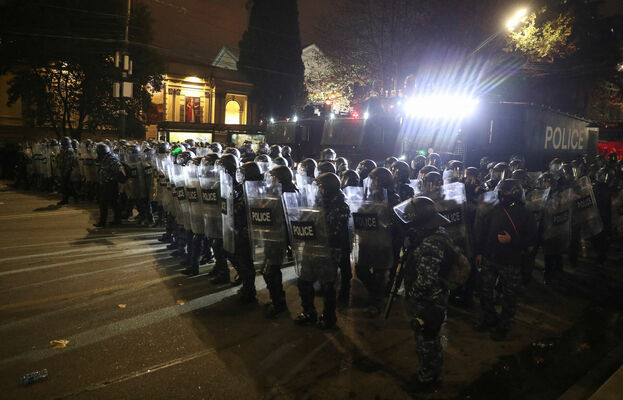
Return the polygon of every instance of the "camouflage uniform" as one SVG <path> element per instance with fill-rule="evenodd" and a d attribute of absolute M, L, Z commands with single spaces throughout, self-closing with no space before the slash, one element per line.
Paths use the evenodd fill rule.
<path fill-rule="evenodd" d="M 415 332 L 416 352 L 420 365 L 420 369 L 416 378 L 421 382 L 435 382 L 441 380 L 443 360 L 443 350 L 440 338 L 440 329 L 446 315 L 448 292 L 439 279 L 438 273 L 441 267 L 451 257 L 446 252 L 447 247 L 440 243 L 441 237 L 451 240 L 443 227 L 439 227 L 434 230 L 422 233 L 411 229 L 408 233 L 409 247 L 413 250 L 407 260 L 404 280 L 409 312 L 412 318 L 411 325 Z"/>

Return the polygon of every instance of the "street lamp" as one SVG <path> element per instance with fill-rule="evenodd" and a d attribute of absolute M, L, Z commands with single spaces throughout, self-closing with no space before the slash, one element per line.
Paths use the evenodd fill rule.
<path fill-rule="evenodd" d="M 526 21 L 527 17 L 528 10 L 524 8 L 523 8 L 519 10 L 507 21 L 506 26 L 509 31 L 513 31 L 524 22 Z"/>

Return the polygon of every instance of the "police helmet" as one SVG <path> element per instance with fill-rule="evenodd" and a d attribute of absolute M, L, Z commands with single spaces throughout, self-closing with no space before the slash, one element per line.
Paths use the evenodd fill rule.
<path fill-rule="evenodd" d="M 235 155 L 230 153 L 226 153 L 221 156 L 217 163 L 218 165 L 222 166 L 225 171 L 229 174 L 233 176 L 238 168 L 239 164 L 239 159 Z"/>
<path fill-rule="evenodd" d="M 219 143 L 214 142 L 216 143 L 210 143 L 209 147 L 212 152 L 220 154 L 222 151 L 222 145 Z"/>
<path fill-rule="evenodd" d="M 239 159 L 240 159 L 240 154 L 239 150 L 233 147 L 229 147 L 224 150 L 224 153 L 228 154 L 232 154 L 233 155 Z"/>
<path fill-rule="evenodd" d="M 475 167 L 468 167 L 465 171 L 465 176 L 467 177 L 471 177 L 478 178 L 479 176 L 479 170 Z"/>
<path fill-rule="evenodd" d="M 438 168 L 432 165 L 426 165 L 420 169 L 418 176 L 419 179 L 423 179 L 425 175 L 431 172 L 440 172 Z"/>
<path fill-rule="evenodd" d="M 219 155 L 216 153 L 210 153 L 203 157 L 203 165 L 209 166 L 213 166 L 219 159 Z"/>
<path fill-rule="evenodd" d="M 519 180 L 513 179 L 504 179 L 500 181 L 497 187 L 498 193 L 498 197 L 503 196 L 507 196 L 514 201 L 520 201 L 523 199 L 524 193 L 523 189 Z"/>
<path fill-rule="evenodd" d="M 384 162 L 384 167 L 390 169 L 390 171 L 392 167 L 395 162 L 399 160 L 396 157 L 392 156 L 388 157 L 387 157 Z"/>
<path fill-rule="evenodd" d="M 163 142 L 165 143 L 159 143 L 158 146 L 157 152 L 160 154 L 165 154 L 169 152 L 170 150 L 170 146 L 168 142 Z"/>
<path fill-rule="evenodd" d="M 438 168 L 442 167 L 441 166 L 441 158 L 439 154 L 435 153 L 432 153 L 428 155 L 427 160 L 427 165 L 433 165 Z"/>
<path fill-rule="evenodd" d="M 318 175 L 326 172 L 334 173 L 335 174 L 336 173 L 336 169 L 334 164 L 328 161 L 321 161 L 322 162 L 319 162 L 317 167 L 318 171 Z"/>
<path fill-rule="evenodd" d="M 343 188 L 348 186 L 352 186 L 356 187 L 360 185 L 360 179 L 359 174 L 355 171 L 350 169 L 343 172 L 341 180 L 341 187 Z"/>
<path fill-rule="evenodd" d="M 612 152 L 608 154 L 608 158 L 611 163 L 617 163 L 618 161 L 618 157 L 617 153 L 613 152 Z"/>
<path fill-rule="evenodd" d="M 449 224 L 449 220 L 437 212 L 434 201 L 428 197 L 422 196 L 418 196 L 411 199 L 404 209 L 404 219 L 414 226 L 431 229 L 435 229 L 440 226 L 445 226 Z"/>
<path fill-rule="evenodd" d="M 107 145 L 102 143 L 98 143 L 96 149 L 96 154 L 98 158 L 100 158 L 109 153 L 110 153 L 110 147 Z"/>
<path fill-rule="evenodd" d="M 414 170 L 418 170 L 422 168 L 426 165 L 426 158 L 422 155 L 416 155 L 411 162 L 411 168 Z"/>
<path fill-rule="evenodd" d="M 489 157 L 485 156 L 484 156 L 480 159 L 479 164 L 480 168 L 485 168 L 489 169 L 488 165 L 489 165 L 490 161 L 491 162 Z"/>
<path fill-rule="evenodd" d="M 338 193 L 341 189 L 341 184 L 339 179 L 337 175 L 333 173 L 328 172 L 319 175 L 314 181 L 323 193 L 323 197 L 329 198 L 333 196 Z"/>
<path fill-rule="evenodd" d="M 255 162 L 270 163 L 271 161 L 270 157 L 268 155 L 264 154 L 260 154 L 256 156 L 254 160 Z"/>
<path fill-rule="evenodd" d="M 390 170 L 384 167 L 377 167 L 370 172 L 369 177 L 373 184 L 377 189 L 381 189 L 394 190 L 394 183 L 393 176 Z"/>
<path fill-rule="evenodd" d="M 270 149 L 267 143 L 261 143 L 258 148 L 257 154 L 264 154 L 268 155 L 270 153 Z"/>
<path fill-rule="evenodd" d="M 298 170 L 299 174 L 309 177 L 314 178 L 316 174 L 317 164 L 315 160 L 310 158 L 305 158 L 298 166 Z"/>
<path fill-rule="evenodd" d="M 271 169 L 270 174 L 273 178 L 275 180 L 279 183 L 283 185 L 285 184 L 292 183 L 293 179 L 293 175 L 291 169 L 284 165 L 278 165 Z"/>
<path fill-rule="evenodd" d="M 238 181 L 260 181 L 264 179 L 264 176 L 258 163 L 250 161 L 243 164 L 240 168 L 239 173 L 243 179 L 238 178 Z"/>
<path fill-rule="evenodd" d="M 185 166 L 186 165 L 193 159 L 195 158 L 195 154 L 191 151 L 185 151 L 178 154 L 175 161 L 176 164 Z"/>
<path fill-rule="evenodd" d="M 442 175 L 436 171 L 432 171 L 427 173 L 423 176 L 422 181 L 422 187 L 429 192 L 435 190 L 443 185 L 443 180 Z"/>
<path fill-rule="evenodd" d="M 348 170 L 348 162 L 346 158 L 342 157 L 338 157 L 337 159 L 336 157 L 335 164 L 336 170 L 339 172 L 343 171 Z"/>
<path fill-rule="evenodd" d="M 290 146 L 283 146 L 281 150 L 282 156 L 286 157 L 290 157 L 291 155 L 291 151 L 292 151 Z"/>
<path fill-rule="evenodd" d="M 554 178 L 551 172 L 547 171 L 542 173 L 541 173 L 537 179 L 538 184 L 541 189 L 545 189 L 551 187 L 554 181 Z"/>
<path fill-rule="evenodd" d="M 357 173 L 360 175 L 360 179 L 365 179 L 373 169 L 375 169 L 377 166 L 375 162 L 369 159 L 363 159 L 358 165 L 356 169 Z"/>
<path fill-rule="evenodd" d="M 288 164 L 287 160 L 281 156 L 276 156 L 278 157 L 273 158 L 272 163 L 275 165 L 283 166 L 287 166 Z"/>
<path fill-rule="evenodd" d="M 327 149 L 323 149 L 320 154 L 320 160 L 327 160 L 332 161 L 336 159 L 336 153 L 333 149 L 329 148 L 325 148 Z"/>
<path fill-rule="evenodd" d="M 61 143 L 61 147 L 66 149 L 70 147 L 71 145 L 71 139 L 68 137 L 63 137 L 61 140 L 60 145 Z"/>
<path fill-rule="evenodd" d="M 281 156 L 282 152 L 281 153 L 281 148 L 280 146 L 275 144 L 275 145 L 270 146 L 269 154 L 271 158 L 275 158 L 276 157 Z"/>
<path fill-rule="evenodd" d="M 394 179 L 396 183 L 400 184 L 401 183 L 409 183 L 411 173 L 411 169 L 408 164 L 404 161 L 397 161 L 393 163 L 392 171 Z"/>

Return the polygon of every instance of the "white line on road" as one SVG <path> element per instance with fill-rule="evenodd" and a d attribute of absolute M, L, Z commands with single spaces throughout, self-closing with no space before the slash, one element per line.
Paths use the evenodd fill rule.
<path fill-rule="evenodd" d="M 91 237 L 83 239 L 78 239 L 71 241 L 66 240 L 64 241 L 47 242 L 32 244 L 12 246 L 0 247 L 0 251 L 1 250 L 30 247 L 35 247 L 57 245 L 70 245 L 85 242 L 97 241 L 105 239 L 117 239 L 137 237 L 158 235 L 162 232 L 159 230 L 155 232 L 134 234 L 118 235 L 113 234 L 111 235 L 104 235 L 98 236 L 94 235 Z"/>
<path fill-rule="evenodd" d="M 103 256 L 64 262 L 45 265 L 27 268 L 23 268 L 1 272 L 0 271 L 0 276 L 4 276 L 9 275 L 26 272 L 30 272 L 48 269 L 62 266 L 86 263 L 91 263 L 95 261 L 110 260 L 126 257 L 140 255 L 146 253 L 150 253 L 166 249 L 166 245 L 162 245 L 162 246 L 144 249 L 129 250 L 117 253 L 114 254 L 114 257 L 110 255 Z"/>
<path fill-rule="evenodd" d="M 157 239 L 147 239 L 117 244 L 112 243 L 108 245 L 87 247 L 46 253 L 38 253 L 21 256 L 10 257 L 4 258 L 0 258 L 0 263 L 10 261 L 14 261 L 41 257 L 58 256 L 63 257 L 61 256 L 78 253 L 81 254 L 108 249 L 117 250 L 124 247 L 128 247 L 141 246 L 146 244 L 149 242 L 155 242 Z"/>
<path fill-rule="evenodd" d="M 80 348 L 106 340 L 133 330 L 141 328 L 203 308 L 208 307 L 233 295 L 237 292 L 238 288 L 229 288 L 219 292 L 193 299 L 182 305 L 176 305 L 157 310 L 89 330 L 67 338 L 71 344 L 64 352 Z M 25 360 L 33 362 L 39 361 L 59 354 L 58 350 L 47 348 L 49 349 L 32 350 L 0 361 L 2 367 L 15 362 Z M 283 270 L 283 280 L 288 281 L 296 277 L 293 266 Z M 265 282 L 261 276 L 257 276 L 255 282 L 257 290 L 265 289 Z"/>

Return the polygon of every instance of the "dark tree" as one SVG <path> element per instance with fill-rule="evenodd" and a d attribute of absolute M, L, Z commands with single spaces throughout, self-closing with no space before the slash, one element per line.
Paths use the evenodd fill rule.
<path fill-rule="evenodd" d="M 59 136 L 79 137 L 85 129 L 109 129 L 117 123 L 120 101 L 112 97 L 112 84 L 120 79 L 120 72 L 114 65 L 113 54 L 122 48 L 125 22 L 124 1 L 87 2 L 76 0 L 63 0 L 52 2 L 41 0 L 10 0 L 3 3 L 0 12 L 0 74 L 10 73 L 13 77 L 9 84 L 9 102 L 22 101 L 26 115 L 34 125 L 51 126 Z M 146 86 L 157 89 L 161 87 L 162 62 L 149 46 L 152 38 L 151 21 L 147 8 L 140 3 L 134 2 L 130 27 L 130 54 L 133 60 L 133 73 L 130 79 L 134 84 L 134 97 L 125 101 L 125 107 L 128 113 L 128 135 L 140 137 L 144 135 L 143 114 L 151 104 L 151 96 Z"/>
<path fill-rule="evenodd" d="M 239 43 L 240 53 L 238 68 L 246 74 L 254 85 L 252 100 L 258 104 L 260 117 L 264 119 L 269 117 L 282 118 L 289 116 L 305 102 L 304 73 L 304 68 L 301 57 L 302 52 L 299 29 L 297 0 L 255 0 L 249 2 L 250 12 L 248 27 Z"/>

